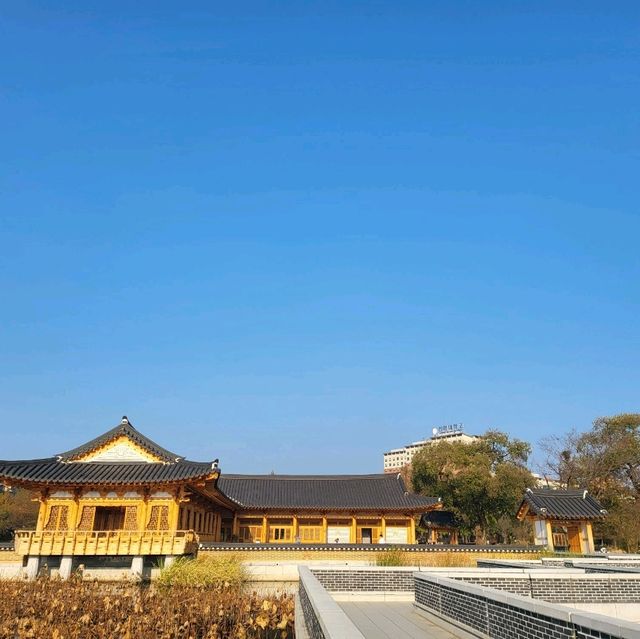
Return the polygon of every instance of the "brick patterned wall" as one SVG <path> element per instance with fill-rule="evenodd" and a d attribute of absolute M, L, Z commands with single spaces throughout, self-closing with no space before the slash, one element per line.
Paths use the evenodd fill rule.
<path fill-rule="evenodd" d="M 526 604 L 516 597 L 506 602 L 493 598 L 489 590 L 474 592 L 456 588 L 455 582 L 449 578 L 449 583 L 444 583 L 418 577 L 415 580 L 415 601 L 431 611 L 450 621 L 456 622 L 496 639 L 543 639 L 548 637 L 555 639 L 620 639 L 621 634 L 608 634 L 601 629 L 597 631 L 589 627 L 572 623 L 570 614 L 559 611 L 556 618 L 553 608 L 548 616 L 538 608 L 534 611 Z M 599 580 L 593 584 L 602 588 L 603 581 Z M 615 621 L 610 626 L 615 629 Z"/>
<path fill-rule="evenodd" d="M 414 582 L 412 571 L 402 571 L 391 568 L 384 570 L 368 570 L 355 568 L 346 570 L 311 568 L 312 573 L 329 592 L 340 592 L 363 591 L 371 592 L 382 591 L 413 592 Z"/>
<path fill-rule="evenodd" d="M 609 634 L 602 632 L 597 631 L 593 629 L 578 625 L 575 625 L 575 639 L 617 639 L 616 635 Z"/>
<path fill-rule="evenodd" d="M 441 589 L 437 584 L 424 580 L 419 580 L 415 579 L 415 600 L 423 604 L 436 611 L 441 611 Z"/>
<path fill-rule="evenodd" d="M 302 582 L 299 583 L 299 592 L 300 602 L 303 613 L 305 623 L 310 639 L 325 639 L 325 637 L 307 593 Z"/>
<path fill-rule="evenodd" d="M 533 598 L 543 600 L 548 602 L 565 603 L 577 602 L 582 603 L 640 603 L 640 578 L 636 579 L 621 578 L 616 575 L 612 574 L 606 579 L 573 578 L 543 579 L 531 578 Z"/>
<path fill-rule="evenodd" d="M 619 574 L 611 573 L 607 579 L 596 579 L 574 575 L 560 576 L 556 578 L 538 576 L 534 573 L 520 577 L 502 577 L 495 573 L 492 575 L 460 577 L 464 582 L 496 589 L 552 603 L 640 603 L 640 574 L 636 580 L 623 577 Z M 455 575 L 448 575 L 449 578 L 456 579 Z"/>
<path fill-rule="evenodd" d="M 450 578 L 463 580 L 464 582 L 482 586 L 489 587 L 519 595 L 528 597 L 532 596 L 531 580 L 528 576 L 516 577 L 512 577 L 495 575 L 477 576 L 479 577 L 471 576 L 457 577 L 454 575 L 448 575 Z"/>
<path fill-rule="evenodd" d="M 458 576 L 448 572 L 447 578 L 502 591 L 551 603 L 640 603 L 640 575 L 637 580 L 613 574 L 604 579 L 596 579 L 574 575 L 555 578 L 538 576 L 534 574 L 510 575 L 501 575 L 500 573 Z M 330 592 L 413 592 L 414 586 L 413 571 L 389 568 L 379 570 L 354 567 L 348 570 L 337 568 L 313 567 L 311 571 L 324 587 Z"/>
<path fill-rule="evenodd" d="M 488 634 L 495 639 L 531 639 L 541 637 L 559 639 L 572 639 L 575 637 L 573 623 L 538 614 L 499 602 L 487 600 Z"/>
<path fill-rule="evenodd" d="M 577 567 L 583 568 L 587 574 L 600 573 L 640 573 L 640 566 L 637 564 L 624 564 L 602 565 L 581 565 Z"/>
<path fill-rule="evenodd" d="M 445 586 L 440 586 L 440 612 L 447 617 L 456 621 L 467 625 L 485 634 L 489 634 L 489 629 L 487 611 L 487 602 L 486 598 L 466 592 L 462 592 Z"/>

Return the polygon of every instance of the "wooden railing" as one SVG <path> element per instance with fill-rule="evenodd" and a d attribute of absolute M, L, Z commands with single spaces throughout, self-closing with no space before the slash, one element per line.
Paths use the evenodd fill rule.
<path fill-rule="evenodd" d="M 179 555 L 194 553 L 198 545 L 198 538 L 194 531 L 15 531 L 15 552 L 22 555 L 90 555 L 94 556 L 151 555 Z"/>

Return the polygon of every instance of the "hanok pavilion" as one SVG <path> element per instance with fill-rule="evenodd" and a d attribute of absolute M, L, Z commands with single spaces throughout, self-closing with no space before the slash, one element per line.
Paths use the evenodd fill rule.
<path fill-rule="evenodd" d="M 542 488 L 540 489 L 527 489 L 517 513 L 517 518 L 522 521 L 529 521 L 533 524 L 536 545 L 545 546 L 550 550 L 567 551 L 586 554 L 594 552 L 592 521 L 602 520 L 607 516 L 607 512 L 597 500 L 584 489 L 558 489 Z"/>
<path fill-rule="evenodd" d="M 50 458 L 25 461 L 0 461 L 0 483 L 31 489 L 38 495 L 40 506 L 36 530 L 16 532 L 16 551 L 27 558 L 28 574 L 37 574 L 40 556 L 62 556 L 60 573 L 70 574 L 72 558 L 90 556 L 130 556 L 141 571 L 143 556 L 173 557 L 196 552 L 200 542 L 254 542 L 280 544 L 373 543 L 383 540 L 389 543 L 416 543 L 415 522 L 425 511 L 440 508 L 439 500 L 408 493 L 400 476 L 387 474 L 334 476 L 222 475 L 217 460 L 210 462 L 194 462 L 161 447 L 137 431 L 125 416 L 119 425 L 79 447 Z"/>

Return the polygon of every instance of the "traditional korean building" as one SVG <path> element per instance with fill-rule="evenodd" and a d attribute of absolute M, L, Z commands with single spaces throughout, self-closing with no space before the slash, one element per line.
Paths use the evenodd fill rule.
<path fill-rule="evenodd" d="M 547 489 L 527 489 L 517 513 L 517 518 L 522 521 L 531 521 L 534 527 L 535 545 L 545 546 L 550 550 L 556 550 L 580 553 L 594 553 L 592 522 L 604 519 L 608 513 L 597 500 L 585 490 Z"/>
<path fill-rule="evenodd" d="M 0 461 L 0 483 L 9 486 L 20 486 L 33 491 L 41 503 L 36 530 L 16 532 L 16 551 L 29 558 L 28 565 L 37 572 L 39 556 L 62 556 L 61 573 L 68 574 L 71 569 L 71 558 L 87 556 L 130 556 L 141 565 L 143 556 L 172 556 L 195 553 L 199 543 L 228 541 L 284 544 L 289 543 L 377 543 L 381 536 L 387 543 L 415 543 L 415 520 L 425 511 L 441 507 L 438 500 L 409 493 L 399 475 L 287 476 L 222 475 L 217 461 L 193 462 L 163 448 L 138 431 L 124 418 L 116 427 L 75 449 L 44 459 L 21 461 Z"/>
<path fill-rule="evenodd" d="M 440 507 L 439 500 L 408 493 L 400 475 L 375 474 L 371 475 L 341 475 L 301 476 L 271 475 L 252 476 L 242 475 L 222 475 L 218 482 L 218 489 L 236 504 L 232 529 L 226 528 L 226 536 L 246 542 L 289 543 L 377 543 L 382 537 L 386 543 L 415 543 L 415 519 L 426 510 Z"/>

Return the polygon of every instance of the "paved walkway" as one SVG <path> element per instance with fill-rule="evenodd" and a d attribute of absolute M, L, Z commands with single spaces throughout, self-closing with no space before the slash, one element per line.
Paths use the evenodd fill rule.
<path fill-rule="evenodd" d="M 455 635 L 432 623 L 424 617 L 416 612 L 412 603 L 408 602 L 374 602 L 358 601 L 346 602 L 337 602 L 353 622 L 367 639 L 456 639 Z"/>

